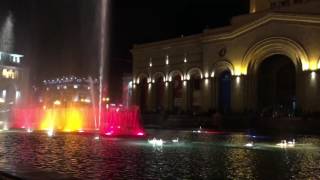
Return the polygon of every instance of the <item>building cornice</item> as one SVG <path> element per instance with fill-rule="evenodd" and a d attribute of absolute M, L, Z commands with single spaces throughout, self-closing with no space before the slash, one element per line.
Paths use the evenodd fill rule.
<path fill-rule="evenodd" d="M 0 68 L 3 68 L 1 69 L 5 68 L 19 70 L 24 70 L 25 68 L 17 66 L 6 65 L 0 64 Z"/>
<path fill-rule="evenodd" d="M 169 49 L 178 45 L 180 46 L 193 44 L 200 43 L 201 43 L 201 39 L 200 37 L 204 34 L 200 33 L 202 34 L 198 34 L 177 38 L 160 41 L 148 43 L 136 45 L 135 44 L 133 48 L 131 51 L 139 50 L 147 48 L 154 48 Z"/>
<path fill-rule="evenodd" d="M 208 30 L 204 31 L 203 33 L 189 36 L 178 38 L 161 41 L 143 44 L 139 45 L 135 45 L 131 51 L 132 53 L 136 52 L 140 52 L 146 49 L 150 50 L 151 49 L 169 49 L 172 47 L 181 46 L 200 43 L 207 43 L 217 41 L 221 41 L 233 39 L 261 26 L 270 22 L 277 21 L 281 21 L 299 23 L 316 24 L 320 24 L 320 16 L 317 14 L 300 14 L 277 12 L 270 12 L 257 19 L 245 24 L 239 25 L 232 25 L 216 29 Z"/>
<path fill-rule="evenodd" d="M 274 21 L 281 21 L 292 22 L 301 23 L 316 24 L 320 24 L 320 16 L 318 15 L 311 15 L 303 14 L 305 15 L 299 14 L 291 14 L 277 13 L 273 12 L 267 14 L 261 18 L 258 19 L 247 24 L 241 26 L 231 31 L 218 34 L 209 35 L 203 36 L 202 42 L 206 43 L 208 42 L 226 40 L 233 39 L 247 32 L 257 28 L 267 23 Z"/>

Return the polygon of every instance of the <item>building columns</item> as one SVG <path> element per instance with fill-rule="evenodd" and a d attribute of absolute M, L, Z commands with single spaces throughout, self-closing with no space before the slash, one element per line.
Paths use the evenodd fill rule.
<path fill-rule="evenodd" d="M 152 111 L 153 109 L 153 97 L 152 99 L 153 90 L 154 88 L 152 83 L 150 82 L 148 82 L 147 93 L 146 99 L 147 99 L 146 101 L 147 111 Z"/>
<path fill-rule="evenodd" d="M 188 99 L 188 93 L 189 89 L 188 91 L 189 85 L 190 83 L 186 80 L 185 80 L 181 83 L 183 83 L 182 92 L 182 105 L 183 103 L 182 109 L 183 111 L 187 111 L 188 109 L 188 102 L 189 104 Z"/>
<path fill-rule="evenodd" d="M 246 95 L 245 97 L 246 83 L 246 76 L 242 75 L 238 76 L 232 76 L 231 81 L 231 111 L 234 112 L 242 112 L 246 109 L 245 105 Z"/>
<path fill-rule="evenodd" d="M 320 101 L 319 91 L 319 87 L 320 83 L 319 79 L 320 77 L 319 71 L 303 71 L 297 76 L 301 76 L 297 82 L 297 88 L 296 86 L 297 94 L 297 102 L 298 106 L 300 106 L 302 111 L 308 113 L 316 112 L 320 111 L 320 104 L 319 99 Z"/>
<path fill-rule="evenodd" d="M 297 72 L 296 77 L 296 108 L 302 110 L 302 112 L 309 113 L 320 111 L 320 97 L 319 93 L 320 87 L 320 70 L 308 71 Z M 231 112 L 243 112 L 247 110 L 258 110 L 257 103 L 257 79 L 255 75 L 242 75 L 238 76 L 232 76 L 231 81 Z M 202 78 L 201 89 L 201 111 L 206 112 L 210 110 L 219 108 L 218 103 L 219 98 L 217 92 L 218 85 L 216 77 L 208 78 Z M 173 82 L 166 81 L 164 86 L 163 103 L 164 110 L 173 110 L 174 103 L 173 100 Z M 182 80 L 182 110 L 186 112 L 191 105 L 189 94 L 191 89 L 189 80 Z M 150 81 L 147 85 L 146 104 L 146 110 L 150 111 L 154 110 L 155 96 L 155 85 Z M 133 103 L 139 105 L 142 93 L 139 84 L 135 83 L 133 89 L 133 98 L 132 96 Z"/>
<path fill-rule="evenodd" d="M 210 110 L 211 108 L 211 102 L 213 94 L 212 89 L 212 82 L 210 78 L 207 77 L 203 79 L 202 88 L 202 96 L 201 96 L 203 104 L 202 105 L 202 110 L 206 112 Z"/>
<path fill-rule="evenodd" d="M 171 83 L 170 83 L 166 81 L 165 83 L 164 90 L 164 98 L 163 96 L 164 100 L 163 102 L 164 108 L 164 110 L 170 110 L 170 95 L 171 87 Z"/>

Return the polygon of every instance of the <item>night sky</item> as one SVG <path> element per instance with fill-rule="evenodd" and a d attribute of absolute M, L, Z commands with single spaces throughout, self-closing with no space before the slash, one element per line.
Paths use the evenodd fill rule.
<path fill-rule="evenodd" d="M 52 77 L 75 74 L 75 75 L 86 76 L 89 74 L 96 75 L 98 69 L 97 52 L 97 23 L 96 19 L 97 15 L 96 6 L 97 0 L 2 0 L 0 8 L 0 23 L 2 24 L 9 11 L 13 13 L 15 20 L 15 48 L 14 52 L 25 55 L 25 64 L 30 67 L 33 82 Z M 249 0 L 213 0 L 209 1 L 193 0 L 150 1 L 132 0 L 112 0 L 111 22 L 110 49 L 112 59 L 111 66 L 118 69 L 116 65 L 120 58 L 132 58 L 129 51 L 134 43 L 136 44 L 161 40 L 198 33 L 200 33 L 206 28 L 211 28 L 228 25 L 231 17 L 240 14 L 248 13 Z M 131 63 L 127 63 L 129 67 Z"/>

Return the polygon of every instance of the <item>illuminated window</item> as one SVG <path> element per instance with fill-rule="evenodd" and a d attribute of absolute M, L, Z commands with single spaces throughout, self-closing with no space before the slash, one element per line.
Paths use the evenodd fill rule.
<path fill-rule="evenodd" d="M 22 56 L 24 55 L 12 54 L 10 55 L 12 59 L 11 60 L 15 63 L 20 63 L 20 58 L 24 57 Z"/>
<path fill-rule="evenodd" d="M 16 100 L 17 100 L 21 97 L 21 93 L 18 89 L 16 92 Z"/>
<path fill-rule="evenodd" d="M 6 101 L 6 90 L 2 90 L 2 96 L 0 98 L 0 103 L 5 103 Z"/>
<path fill-rule="evenodd" d="M 2 76 L 5 78 L 10 79 L 8 78 L 12 79 L 16 79 L 18 76 L 18 72 L 16 70 L 8 69 L 3 69 L 2 72 Z"/>

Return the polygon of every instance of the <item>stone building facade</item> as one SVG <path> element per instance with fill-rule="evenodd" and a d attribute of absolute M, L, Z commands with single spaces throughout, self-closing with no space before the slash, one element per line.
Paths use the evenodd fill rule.
<path fill-rule="evenodd" d="M 0 52 L 0 73 L 1 71 L 0 80 L 0 106 L 1 111 L 6 111 L 11 106 L 15 104 L 21 103 L 27 99 L 29 86 L 29 70 L 23 65 L 22 61 L 23 55 L 17 54 L 13 54 L 2 52 Z"/>
<path fill-rule="evenodd" d="M 139 105 L 144 111 L 153 111 L 158 109 L 205 112 L 214 109 L 226 112 L 242 112 L 250 110 L 260 110 L 265 108 L 281 106 L 294 110 L 298 109 L 304 112 L 313 112 L 320 111 L 320 76 L 319 72 L 320 66 L 320 0 L 251 0 L 250 7 L 250 13 L 232 18 L 230 26 L 214 29 L 206 29 L 200 34 L 162 41 L 138 45 L 134 45 L 132 50 L 133 58 L 133 102 Z"/>
<path fill-rule="evenodd" d="M 90 105 L 93 103 L 98 103 L 99 96 L 98 83 L 98 78 L 88 78 L 78 77 L 71 75 L 67 76 L 59 77 L 52 79 L 43 80 L 42 84 L 38 87 L 34 87 L 34 93 L 36 98 L 35 101 L 48 107 L 52 106 L 56 103 L 67 105 Z"/>
<path fill-rule="evenodd" d="M 0 52 L 0 129 L 8 129 L 8 123 L 12 107 L 22 105 L 20 104 L 25 104 L 29 97 L 29 69 L 24 65 L 23 60 L 23 55 L 3 52 Z"/>

